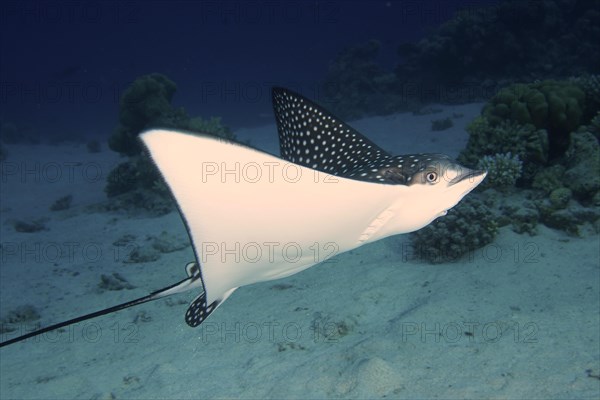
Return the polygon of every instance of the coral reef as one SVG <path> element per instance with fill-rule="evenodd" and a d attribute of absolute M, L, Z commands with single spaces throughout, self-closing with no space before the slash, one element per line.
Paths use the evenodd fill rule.
<path fill-rule="evenodd" d="M 600 48 L 596 45 L 600 38 L 600 0 L 552 0 L 525 2 L 518 0 L 505 0 L 496 4 L 478 8 L 470 7 L 457 12 L 455 16 L 417 43 L 403 43 L 397 48 L 400 62 L 392 73 L 375 61 L 382 45 L 375 40 L 345 48 L 330 64 L 323 86 L 328 108 L 341 117 L 349 119 L 372 115 L 385 115 L 401 110 L 411 110 L 429 102 L 456 103 L 487 99 L 490 94 L 512 83 L 580 76 L 571 82 L 583 88 L 588 98 L 600 103 L 600 76 L 592 75 L 600 66 Z"/>
<path fill-rule="evenodd" d="M 554 190 L 558 188 L 562 187 L 563 178 L 566 168 L 561 165 L 557 164 L 556 165 L 550 166 L 539 171 L 534 177 L 531 187 L 538 190 L 542 191 L 544 194 L 548 194 Z"/>
<path fill-rule="evenodd" d="M 449 211 L 447 215 L 411 235 L 411 241 L 416 256 L 432 263 L 452 262 L 457 260 L 465 254 L 492 242 L 497 232 L 498 225 L 493 215 L 492 210 L 481 201 L 472 196 L 466 198 Z"/>
<path fill-rule="evenodd" d="M 513 167 L 507 157 L 500 159 L 496 154 L 510 154 L 522 162 L 522 176 L 516 183 L 521 189 L 532 189 L 530 195 L 535 201 L 527 212 L 508 207 L 501 211 L 511 222 L 515 231 L 534 234 L 537 221 L 578 235 L 581 225 L 590 222 L 594 223 L 600 198 L 600 147 L 598 133 L 600 104 L 594 100 L 595 77 L 579 80 L 573 78 L 567 81 L 547 81 L 513 85 L 498 92 L 483 109 L 482 114 L 467 127 L 470 136 L 466 147 L 457 158 L 467 166 L 477 165 L 490 171 L 485 183 L 478 188 L 509 186 L 509 182 L 515 181 L 511 176 L 516 177 L 519 163 L 513 159 Z M 499 167 L 505 172 L 499 176 L 493 171 Z M 502 166 L 496 164 L 499 160 Z"/>
<path fill-rule="evenodd" d="M 550 194 L 548 198 L 552 206 L 556 209 L 562 209 L 566 208 L 569 203 L 572 197 L 572 191 L 567 188 L 562 187 L 553 190 Z"/>
<path fill-rule="evenodd" d="M 135 180 L 138 175 L 133 163 L 128 161 L 119 164 L 113 169 L 109 173 L 107 177 L 107 183 L 104 190 L 108 197 L 112 197 L 126 193 L 135 187 Z"/>
<path fill-rule="evenodd" d="M 549 163 L 555 162 L 565 155 L 573 140 L 572 133 L 578 131 L 577 135 L 595 131 L 597 122 L 593 116 L 599 112 L 600 104 L 587 100 L 584 90 L 573 81 L 558 81 L 549 80 L 527 84 L 515 84 L 501 90 L 491 98 L 482 111 L 482 115 L 470 123 L 467 129 L 470 135 L 466 149 L 461 152 L 458 159 L 471 166 L 482 156 L 510 152 L 518 156 L 525 164 L 525 171 L 532 162 L 539 167 L 547 167 Z"/>
<path fill-rule="evenodd" d="M 595 116 L 594 116 L 590 122 L 590 123 L 587 128 L 588 131 L 595 135 L 598 140 L 600 140 L 600 112 L 599 110 Z"/>
<path fill-rule="evenodd" d="M 474 119 L 466 128 L 469 135 L 467 145 L 458 156 L 458 161 L 470 167 L 475 167 L 482 157 L 509 153 L 518 157 L 523 163 L 522 178 L 523 182 L 530 182 L 538 171 L 547 163 L 549 156 L 547 131 L 543 129 L 536 129 L 532 124 L 520 125 L 511 121 L 500 122 L 495 125 L 491 124 L 487 118 L 481 116 Z"/>
<path fill-rule="evenodd" d="M 342 119 L 354 119 L 366 115 L 385 115 L 401 110 L 401 99 L 394 87 L 397 83 L 395 75 L 391 72 L 384 71 L 375 61 L 381 47 L 380 43 L 374 40 L 351 47 L 345 48 L 330 64 L 328 72 L 323 83 L 324 101 L 327 108 Z"/>
<path fill-rule="evenodd" d="M 220 137 L 230 140 L 235 140 L 236 137 L 229 128 L 222 123 L 221 117 L 211 117 L 207 119 L 204 119 L 200 117 L 195 117 L 188 120 L 185 126 L 176 127 L 176 128 L 185 129 L 191 131 L 191 132 L 206 133 Z"/>
<path fill-rule="evenodd" d="M 564 185 L 572 190 L 574 195 L 585 203 L 590 203 L 592 199 L 600 189 L 600 146 L 597 139 L 592 133 L 583 131 L 570 134 L 570 143 L 566 155 L 566 163 L 567 169 L 565 172 L 563 181 Z"/>
<path fill-rule="evenodd" d="M 486 155 L 478 162 L 478 169 L 482 169 L 488 171 L 488 175 L 483 183 L 486 186 L 501 188 L 511 187 L 515 185 L 522 172 L 522 163 L 517 154 L 513 156 L 510 152 L 502 154 L 496 154 L 492 156 Z"/>
<path fill-rule="evenodd" d="M 138 155 L 142 152 L 137 137 L 140 132 L 153 126 L 160 126 L 162 121 L 176 120 L 182 116 L 180 111 L 175 109 L 171 105 L 171 101 L 176 89 L 176 84 L 163 75 L 155 73 L 139 77 L 127 88 L 120 99 L 119 118 L 119 125 L 109 140 L 109 146 L 112 150 L 128 156 Z"/>
<path fill-rule="evenodd" d="M 417 43 L 403 43 L 398 48 L 399 63 L 392 73 L 375 61 L 381 46 L 379 42 L 373 41 L 347 48 L 331 63 L 324 85 L 324 92 L 331 102 L 328 107 L 342 118 L 356 118 L 367 115 L 385 115 L 398 110 L 409 110 L 425 103 L 455 103 L 476 101 L 489 98 L 490 94 L 512 83 L 551 79 L 564 79 L 570 76 L 597 73 L 600 65 L 600 0 L 553 0 L 535 1 L 505 0 L 492 5 L 476 8 L 472 3 Z M 598 98 L 598 76 L 590 75 L 575 82 L 586 88 L 586 95 L 591 98 L 594 92 Z"/>
<path fill-rule="evenodd" d="M 482 112 L 483 116 L 494 126 L 507 121 L 511 121 L 520 125 L 533 124 L 536 129 L 545 129 L 548 133 L 550 158 L 560 155 L 565 151 L 568 141 L 568 134 L 585 122 L 586 108 L 586 95 L 578 84 L 565 81 L 546 80 L 541 82 L 536 82 L 528 84 L 515 84 L 501 90 L 491 99 Z"/>
<path fill-rule="evenodd" d="M 596 108 L 600 108 L 600 75 L 583 74 L 583 75 L 572 77 L 568 80 L 580 86 L 585 93 L 587 101 L 593 102 Z"/>
<path fill-rule="evenodd" d="M 152 210 L 162 209 L 173 204 L 165 199 L 168 195 L 168 190 L 155 166 L 142 149 L 137 136 L 143 131 L 154 127 L 169 128 L 210 134 L 235 141 L 235 136 L 230 129 L 221 123 L 221 119 L 217 117 L 206 119 L 200 117 L 190 118 L 183 108 L 175 108 L 170 104 L 176 91 L 176 84 L 163 75 L 155 73 L 139 77 L 127 88 L 121 97 L 119 115 L 119 125 L 109 140 L 109 146 L 112 150 L 130 157 L 127 161 L 119 164 L 108 174 L 105 192 L 109 198 L 130 194 L 118 200 L 119 207 L 132 208 L 139 207 Z M 148 200 L 154 197 L 155 201 Z"/>
<path fill-rule="evenodd" d="M 597 44 L 600 36 L 600 0 L 557 0 L 535 1 L 505 0 L 491 6 L 476 9 L 472 7 L 459 12 L 450 20 L 416 44 L 402 44 L 398 51 L 403 60 L 396 71 L 399 78 L 420 82 L 419 86 L 449 88 L 469 84 L 473 87 L 488 87 L 492 89 L 504 83 L 561 77 L 596 71 L 600 63 L 600 50 Z M 438 93 L 435 91 L 423 90 L 424 95 Z"/>
<path fill-rule="evenodd" d="M 477 8 L 470 7 L 461 11 L 418 43 L 402 43 L 397 50 L 401 61 L 392 74 L 375 61 L 382 44 L 374 40 L 344 49 L 331 64 L 323 85 L 329 108 L 341 117 L 349 119 L 367 115 L 384 115 L 400 110 L 412 109 L 423 103 L 432 102 L 453 103 L 488 99 L 489 94 L 511 83 L 560 78 L 596 72 L 600 64 L 600 50 L 596 44 L 600 37 L 600 0 L 549 0 L 537 2 L 524 2 L 517 0 L 505 0 L 496 5 Z M 589 88 L 598 97 L 598 76 L 591 75 L 578 79 L 576 83 Z"/>
<path fill-rule="evenodd" d="M 582 236 L 582 228 L 591 223 L 595 234 L 599 234 L 597 222 L 600 218 L 600 207 L 585 207 L 578 203 L 572 201 L 568 202 L 566 206 L 563 204 L 557 204 L 549 198 L 547 199 L 539 200 L 536 205 L 540 213 L 540 221 L 549 227 L 562 230 L 574 236 Z"/>
<path fill-rule="evenodd" d="M 537 208 L 529 202 L 529 203 L 521 205 L 521 207 L 516 208 L 512 214 L 508 214 L 510 217 L 512 230 L 518 233 L 526 233 L 532 236 L 537 235 L 537 227 L 540 218 L 540 214 Z"/>
<path fill-rule="evenodd" d="M 143 199 L 147 195 L 156 195 L 167 198 L 169 197 L 169 191 L 160 174 L 152 162 L 147 155 L 143 154 L 131 158 L 128 161 L 118 164 L 114 169 L 110 171 L 107 177 L 107 183 L 104 190 L 109 198 L 138 191 L 141 196 L 132 196 L 128 199 L 134 201 L 130 206 L 137 207 L 141 206 L 135 200 Z"/>
<path fill-rule="evenodd" d="M 220 118 L 214 117 L 207 120 L 200 117 L 191 118 L 183 108 L 175 108 L 170 104 L 177 88 L 175 83 L 165 76 L 156 73 L 138 77 L 124 92 L 120 100 L 119 117 L 119 125 L 109 140 L 109 146 L 112 150 L 128 156 L 133 156 L 141 154 L 141 148 L 137 136 L 143 131 L 155 127 L 176 129 L 202 133 L 207 133 L 234 140 L 235 136 L 227 127 L 222 124 Z"/>
<path fill-rule="evenodd" d="M 540 220 L 540 212 L 533 195 L 533 191 L 529 190 L 525 190 L 511 191 L 510 196 L 508 196 L 493 187 L 477 193 L 476 195 L 489 209 L 498 228 L 508 226 L 514 231 L 518 233 L 527 233 L 532 236 L 537 235 L 537 227 Z"/>

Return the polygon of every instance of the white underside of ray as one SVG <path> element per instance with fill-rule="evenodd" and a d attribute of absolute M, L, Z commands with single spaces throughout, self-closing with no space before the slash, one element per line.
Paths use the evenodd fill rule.
<path fill-rule="evenodd" d="M 423 201 L 423 194 L 407 186 L 377 184 L 340 178 L 297 165 L 260 151 L 212 137 L 165 130 L 153 130 L 140 135 L 173 193 L 188 227 L 202 272 L 208 304 L 229 294 L 231 290 L 244 285 L 289 276 L 335 255 L 390 235 L 413 231 L 431 222 L 437 215 L 415 216 L 419 211 L 413 207 Z"/>

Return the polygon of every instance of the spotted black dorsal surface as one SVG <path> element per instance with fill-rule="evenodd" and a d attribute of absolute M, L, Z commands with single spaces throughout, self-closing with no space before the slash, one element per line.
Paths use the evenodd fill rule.
<path fill-rule="evenodd" d="M 361 165 L 365 165 L 390 156 L 389 154 L 351 127 L 320 106 L 300 95 L 287 89 L 275 87 L 273 91 L 273 104 L 279 133 L 281 157 L 286 160 L 324 172 L 340 176 L 346 176 Z"/>
<path fill-rule="evenodd" d="M 425 169 L 439 155 L 421 154 L 398 156 L 392 156 L 360 133 L 320 106 L 291 90 L 275 87 L 272 92 L 273 104 L 279 135 L 281 157 L 285 160 L 323 172 L 351 179 L 390 184 L 410 184 L 414 176 Z"/>

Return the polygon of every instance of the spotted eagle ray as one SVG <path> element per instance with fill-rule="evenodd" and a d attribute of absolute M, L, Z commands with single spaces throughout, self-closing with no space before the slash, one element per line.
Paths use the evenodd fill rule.
<path fill-rule="evenodd" d="M 148 130 L 139 137 L 162 175 L 176 202 L 193 246 L 195 260 L 186 265 L 187 279 L 134 300 L 33 331 L 0 343 L 0 347 L 75 323 L 189 290 L 198 289 L 202 292 L 192 302 L 185 315 L 186 324 L 197 327 L 240 286 L 291 276 L 336 255 L 389 236 L 416 231 L 443 215 L 486 178 L 486 172 L 463 167 L 444 154 L 416 154 L 393 156 L 320 106 L 298 94 L 284 88 L 273 88 L 272 96 L 280 143 L 280 157 L 231 141 L 213 136 L 162 129 Z"/>

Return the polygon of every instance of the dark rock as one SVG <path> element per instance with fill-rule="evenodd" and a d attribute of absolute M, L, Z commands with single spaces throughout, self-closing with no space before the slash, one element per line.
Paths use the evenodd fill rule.
<path fill-rule="evenodd" d="M 40 231 L 47 230 L 47 227 L 45 226 L 46 218 L 29 221 L 18 220 L 13 222 L 14 227 L 17 232 L 30 233 L 38 232 Z"/>
<path fill-rule="evenodd" d="M 100 289 L 107 290 L 116 291 L 126 289 L 133 289 L 136 287 L 131 284 L 123 277 L 117 273 L 113 273 L 112 276 L 103 274 L 101 276 L 101 281 L 98 285 Z"/>
<path fill-rule="evenodd" d="M 73 197 L 72 195 L 67 195 L 58 199 L 50 206 L 50 210 L 53 211 L 60 211 L 69 209 L 72 203 Z"/>

